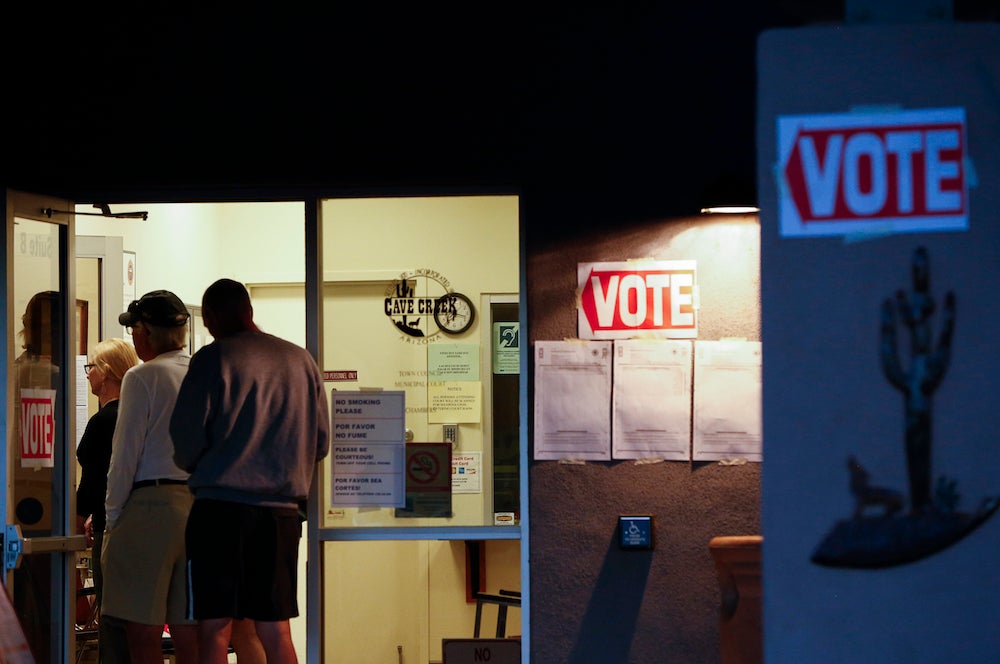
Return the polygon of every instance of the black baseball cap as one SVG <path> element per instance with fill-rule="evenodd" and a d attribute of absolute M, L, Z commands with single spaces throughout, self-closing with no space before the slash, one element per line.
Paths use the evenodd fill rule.
<path fill-rule="evenodd" d="M 139 322 L 161 327 L 176 327 L 184 325 L 190 316 L 190 314 L 183 303 L 174 293 L 164 290 L 157 290 L 145 294 L 138 300 L 132 302 L 128 307 L 127 311 L 119 315 L 119 323 L 124 326 L 133 326 Z"/>

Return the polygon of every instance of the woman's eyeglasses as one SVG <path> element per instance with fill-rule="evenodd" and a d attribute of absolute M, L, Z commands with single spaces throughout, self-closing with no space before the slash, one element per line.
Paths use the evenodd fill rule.
<path fill-rule="evenodd" d="M 90 374 L 91 370 L 97 366 L 96 364 L 85 364 L 83 368 L 84 368 L 85 374 L 88 375 Z"/>

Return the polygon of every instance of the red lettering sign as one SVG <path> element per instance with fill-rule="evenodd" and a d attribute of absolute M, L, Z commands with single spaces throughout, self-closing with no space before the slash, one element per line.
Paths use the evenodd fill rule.
<path fill-rule="evenodd" d="M 323 380 L 328 382 L 343 381 L 358 381 L 358 374 L 357 370 L 328 370 L 323 372 Z"/>
<path fill-rule="evenodd" d="M 965 121 L 963 108 L 872 114 L 846 114 L 779 118 L 779 150 L 782 157 L 779 211 L 784 235 L 838 234 L 867 230 L 916 231 L 967 228 L 968 200 L 965 161 Z"/>
<path fill-rule="evenodd" d="M 695 261 L 648 261 L 639 265 L 626 262 L 583 264 L 577 265 L 580 292 L 579 311 L 579 336 L 583 339 L 604 339 L 627 338 L 642 333 L 652 333 L 655 337 L 692 338 L 696 336 L 695 295 Z"/>
<path fill-rule="evenodd" d="M 20 434 L 20 448 L 22 465 L 27 466 L 51 467 L 53 463 L 53 453 L 55 438 L 54 402 L 55 390 L 37 390 L 25 389 L 21 393 Z"/>

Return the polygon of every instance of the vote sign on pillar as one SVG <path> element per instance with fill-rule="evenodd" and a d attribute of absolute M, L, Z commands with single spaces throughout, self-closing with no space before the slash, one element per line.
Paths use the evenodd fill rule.
<path fill-rule="evenodd" d="M 655 338 L 695 338 L 697 334 L 697 297 L 696 260 L 661 261 L 578 263 L 578 333 L 580 339 L 625 339 L 638 337 Z"/>
<path fill-rule="evenodd" d="M 787 116 L 778 118 L 778 167 L 780 228 L 783 236 L 809 236 L 961 230 L 968 229 L 968 162 L 964 108 L 940 108 L 919 110 Z"/>

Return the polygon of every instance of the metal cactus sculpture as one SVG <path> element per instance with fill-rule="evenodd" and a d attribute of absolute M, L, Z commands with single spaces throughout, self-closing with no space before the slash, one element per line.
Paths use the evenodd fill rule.
<path fill-rule="evenodd" d="M 903 393 L 905 406 L 905 441 L 907 465 L 910 488 L 910 506 L 912 511 L 923 511 L 932 504 L 931 484 L 932 418 L 933 394 L 944 377 L 950 360 L 952 336 L 955 320 L 955 295 L 949 291 L 945 297 L 941 332 L 935 345 L 931 325 L 936 306 L 929 291 L 930 271 L 927 250 L 921 247 L 914 252 L 912 268 L 913 292 L 908 298 L 902 290 L 897 292 L 895 300 L 887 299 L 883 302 L 881 312 L 881 360 L 883 371 L 890 384 Z M 909 330 L 911 358 L 908 371 L 902 366 L 897 345 L 897 315 Z"/>
<path fill-rule="evenodd" d="M 921 247 L 915 250 L 912 261 L 913 292 L 908 295 L 901 290 L 881 304 L 880 341 L 879 345 L 881 368 L 890 385 L 902 392 L 904 399 L 905 452 L 910 490 L 910 510 L 903 511 L 903 494 L 893 488 L 871 483 L 870 474 L 853 454 L 848 459 L 849 487 L 856 503 L 850 517 L 837 522 L 812 554 L 812 562 L 829 567 L 878 568 L 905 564 L 927 557 L 952 545 L 971 533 L 1000 509 L 1000 498 L 988 495 L 972 512 L 959 510 L 960 497 L 956 480 L 940 476 L 932 493 L 932 429 L 933 395 L 946 374 L 950 362 L 957 303 L 952 292 L 946 293 L 941 313 L 941 329 L 935 341 L 933 330 L 934 301 L 930 293 L 930 266 L 927 250 Z M 903 366 L 898 339 L 904 326 L 909 332 L 909 363 Z"/>

